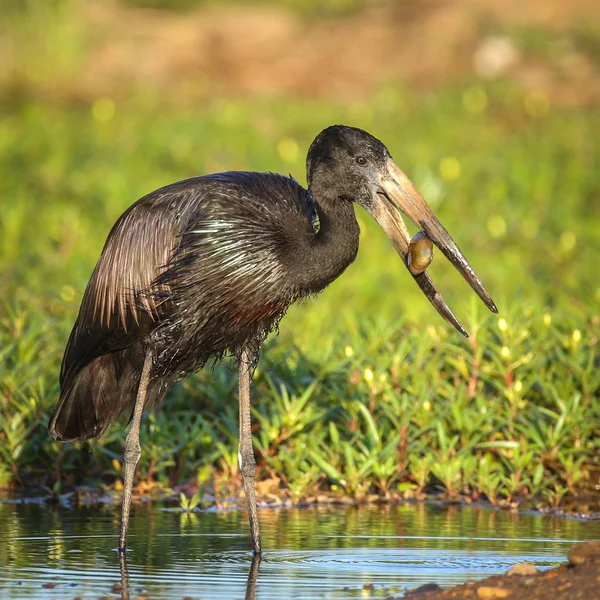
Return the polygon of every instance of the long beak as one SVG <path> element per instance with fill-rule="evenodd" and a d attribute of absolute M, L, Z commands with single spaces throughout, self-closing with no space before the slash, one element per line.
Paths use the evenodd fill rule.
<path fill-rule="evenodd" d="M 433 213 L 425 201 L 408 178 L 391 159 L 387 159 L 387 174 L 380 175 L 380 188 L 374 196 L 370 213 L 383 229 L 406 266 L 407 263 L 410 235 L 397 209 L 399 209 L 417 225 L 442 252 L 461 274 L 489 309 L 494 313 L 498 312 L 493 300 L 452 238 Z M 466 337 L 468 336 L 466 332 L 450 309 L 426 272 L 415 275 L 411 274 L 425 295 L 444 319 Z"/>

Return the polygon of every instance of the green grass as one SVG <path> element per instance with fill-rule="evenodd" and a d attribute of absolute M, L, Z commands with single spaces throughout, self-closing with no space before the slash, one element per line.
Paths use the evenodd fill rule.
<path fill-rule="evenodd" d="M 453 498 L 465 493 L 485 496 L 494 502 L 527 496 L 551 505 L 591 484 L 598 473 L 600 417 L 599 333 L 600 193 L 600 116 L 594 112 L 540 111 L 510 83 L 467 84 L 430 96 L 413 95 L 394 87 L 383 88 L 366 103 L 216 100 L 198 108 L 177 108 L 141 92 L 120 105 L 105 97 L 90 105 L 48 106 L 29 100 L 13 104 L 0 122 L 0 265 L 2 297 L 0 321 L 0 485 L 44 486 L 57 492 L 82 483 L 113 486 L 119 478 L 124 425 L 113 427 L 98 445 L 58 444 L 47 437 L 46 422 L 57 396 L 60 359 L 81 295 L 110 227 L 127 206 L 150 190 L 184 177 L 226 169 L 274 170 L 304 179 L 303 163 L 310 140 L 326 125 L 341 122 L 364 127 L 383 140 L 456 239 L 498 304 L 500 317 L 489 314 L 440 254 L 428 270 L 472 337 L 466 341 L 447 327 L 420 293 L 382 233 L 361 210 L 361 249 L 356 263 L 318 299 L 290 309 L 278 336 L 267 343 L 254 385 L 255 444 L 259 455 L 259 479 L 280 478 L 280 491 L 297 501 L 326 491 L 350 497 L 413 495 L 438 490 Z M 147 415 L 142 435 L 141 478 L 169 487 L 181 482 L 237 482 L 237 386 L 235 370 L 219 366 L 176 385 L 159 411 Z"/>

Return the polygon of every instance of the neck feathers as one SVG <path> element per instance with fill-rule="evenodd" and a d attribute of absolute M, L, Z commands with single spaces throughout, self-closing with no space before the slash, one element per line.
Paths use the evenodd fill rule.
<path fill-rule="evenodd" d="M 352 201 L 341 198 L 332 198 L 327 195 L 313 195 L 313 200 L 319 219 L 319 230 L 297 239 L 287 261 L 287 269 L 292 284 L 300 297 L 321 292 L 328 285 L 343 273 L 346 268 L 354 261 L 358 250 L 360 230 L 354 212 Z"/>

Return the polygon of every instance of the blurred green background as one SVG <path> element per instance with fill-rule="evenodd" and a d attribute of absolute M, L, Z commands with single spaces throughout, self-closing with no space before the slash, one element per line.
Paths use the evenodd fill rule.
<path fill-rule="evenodd" d="M 600 265 L 600 8 L 582 0 L 563 3 L 470 0 L 437 3 L 427 0 L 239 1 L 163 0 L 4 0 L 0 25 L 0 404 L 0 485 L 40 485 L 57 494 L 64 483 L 118 484 L 122 430 L 118 427 L 87 455 L 79 445 L 59 445 L 48 439 L 44 424 L 57 395 L 60 360 L 84 288 L 112 224 L 131 203 L 151 190 L 182 178 L 215 171 L 239 169 L 290 173 L 303 184 L 305 152 L 316 133 L 338 122 L 364 128 L 382 140 L 459 244 L 497 303 L 501 318 L 486 314 L 456 272 L 438 255 L 428 271 L 471 336 L 468 342 L 451 332 L 425 300 L 377 226 L 360 210 L 361 250 L 355 263 L 316 300 L 291 309 L 259 367 L 255 392 L 260 475 L 297 499 L 324 489 L 353 496 L 443 489 L 447 494 L 482 493 L 492 500 L 545 493 L 548 504 L 593 487 L 598 478 Z M 162 410 L 152 416 L 141 468 L 143 479 L 167 487 L 187 481 L 194 485 L 220 478 L 236 481 L 235 374 L 225 368 L 198 375 L 174 389 Z M 454 465 L 447 474 L 439 472 L 439 464 Z"/>

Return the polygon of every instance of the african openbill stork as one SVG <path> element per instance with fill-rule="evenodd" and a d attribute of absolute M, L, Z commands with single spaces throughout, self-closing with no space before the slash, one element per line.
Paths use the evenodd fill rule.
<path fill-rule="evenodd" d="M 307 191 L 292 178 L 270 173 L 226 172 L 191 178 L 159 189 L 138 200 L 120 217 L 112 229 L 83 296 L 80 311 L 67 344 L 60 375 L 60 397 L 49 424 L 50 434 L 61 440 L 82 440 L 100 437 L 123 411 L 134 409 L 124 451 L 124 490 L 119 550 L 125 552 L 133 477 L 141 453 L 139 434 L 143 407 L 161 400 L 172 384 L 204 366 L 208 360 L 230 354 L 238 359 L 240 427 L 239 462 L 247 501 L 254 553 L 261 554 L 255 491 L 256 465 L 252 447 L 250 413 L 250 381 L 263 342 L 293 303 L 320 292 L 350 265 L 357 255 L 360 232 L 352 203 L 362 205 L 381 226 L 423 292 L 445 320 L 462 333 L 466 333 L 437 290 L 426 271 L 410 266 L 410 235 L 398 211 L 409 217 L 455 266 L 491 311 L 497 312 L 494 303 L 456 244 L 381 142 L 361 129 L 338 125 L 326 128 L 314 139 L 307 156 Z"/>

